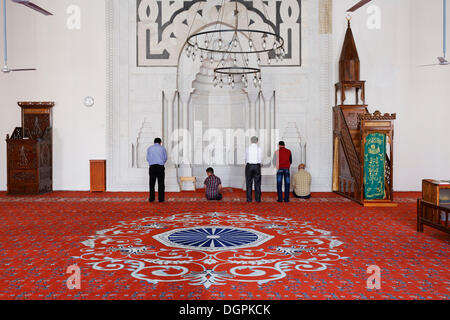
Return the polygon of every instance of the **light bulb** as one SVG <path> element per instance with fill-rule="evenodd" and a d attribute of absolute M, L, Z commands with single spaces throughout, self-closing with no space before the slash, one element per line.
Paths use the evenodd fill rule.
<path fill-rule="evenodd" d="M 205 47 L 208 48 L 209 44 L 208 40 L 206 38 L 205 40 Z"/>
<path fill-rule="evenodd" d="M 223 88 L 223 79 L 221 78 L 219 82 L 219 87 L 222 88 Z"/>
<path fill-rule="evenodd" d="M 219 48 L 222 48 L 223 43 L 221 38 L 220 40 L 219 38 L 218 43 Z"/>
<path fill-rule="evenodd" d="M 249 46 L 252 50 L 253 46 L 253 42 L 250 38 L 249 42 Z"/>
<path fill-rule="evenodd" d="M 234 90 L 235 84 L 234 79 L 231 83 L 231 86 Z"/>

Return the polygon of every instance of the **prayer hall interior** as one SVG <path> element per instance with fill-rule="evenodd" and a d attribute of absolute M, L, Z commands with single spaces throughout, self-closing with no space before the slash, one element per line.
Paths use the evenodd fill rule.
<path fill-rule="evenodd" d="M 169 0 L 39 0 L 27 1 L 1 0 L 2 60 L 0 79 L 0 250 L 0 300 L 448 300 L 450 296 L 449 256 L 450 174 L 450 146 L 448 124 L 450 117 L 450 67 L 447 56 L 447 0 Z"/>

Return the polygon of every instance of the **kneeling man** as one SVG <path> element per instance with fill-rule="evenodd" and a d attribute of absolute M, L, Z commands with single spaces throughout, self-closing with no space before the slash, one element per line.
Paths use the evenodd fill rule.
<path fill-rule="evenodd" d="M 311 198 L 310 190 L 311 182 L 311 176 L 305 169 L 305 164 L 300 164 L 298 168 L 299 171 L 294 175 L 293 180 L 294 191 L 293 192 L 294 197 L 302 199 L 307 199 Z"/>
<path fill-rule="evenodd" d="M 205 181 L 204 183 L 206 191 L 206 196 L 207 200 L 215 200 L 217 201 L 222 200 L 222 187 L 220 178 L 214 175 L 214 169 L 210 167 L 206 171 L 208 176 Z"/>

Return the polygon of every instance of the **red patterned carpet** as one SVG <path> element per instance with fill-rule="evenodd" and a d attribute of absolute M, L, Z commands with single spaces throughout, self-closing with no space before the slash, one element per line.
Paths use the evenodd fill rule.
<path fill-rule="evenodd" d="M 450 299 L 449 252 L 450 239 L 447 234 L 425 227 L 425 234 L 416 233 L 416 193 L 397 193 L 398 208 L 364 208 L 336 195 L 325 193 L 314 194 L 310 201 L 295 200 L 287 204 L 276 204 L 274 194 L 264 194 L 262 203 L 245 203 L 245 193 L 234 191 L 226 194 L 225 202 L 213 203 L 204 201 L 201 193 L 167 194 L 167 202 L 149 204 L 145 193 L 119 193 L 91 194 L 87 192 L 57 192 L 37 197 L 9 197 L 0 192 L 0 261 L 2 268 L 0 276 L 0 299 L 253 299 L 257 300 L 276 299 Z M 381 290 L 366 289 L 367 268 L 372 264 L 381 268 Z M 81 290 L 68 290 L 66 284 L 68 267 L 75 264 L 81 268 Z"/>

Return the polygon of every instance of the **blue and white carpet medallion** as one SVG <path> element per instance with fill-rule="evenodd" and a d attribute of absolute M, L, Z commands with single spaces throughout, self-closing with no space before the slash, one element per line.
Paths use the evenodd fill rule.
<path fill-rule="evenodd" d="M 255 230 L 242 228 L 215 226 L 206 226 L 202 227 L 177 229 L 153 236 L 154 238 L 163 244 L 169 247 L 181 248 L 195 250 L 195 249 L 205 251 L 220 251 L 234 249 L 239 249 L 259 246 L 265 242 L 273 238 L 274 237 Z"/>

